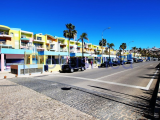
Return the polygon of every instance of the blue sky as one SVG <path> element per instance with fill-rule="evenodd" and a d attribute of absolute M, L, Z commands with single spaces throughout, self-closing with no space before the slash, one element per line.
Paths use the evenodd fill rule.
<path fill-rule="evenodd" d="M 84 32 L 86 32 L 91 43 L 99 45 L 99 41 L 102 37 L 102 30 L 108 27 L 112 28 L 105 31 L 103 36 L 107 39 L 107 42 L 115 44 L 115 49 L 118 49 L 121 43 L 128 43 L 131 41 L 135 41 L 132 43 L 130 43 L 129 48 L 133 47 L 133 46 L 145 48 L 149 47 L 153 47 L 155 46 L 160 48 L 160 0 L 8 0 L 6 1 L 4 0 L 0 2 L 1 5 L 0 24 L 8 26 L 12 28 L 20 28 L 23 30 L 30 31 L 36 33 L 50 34 L 56 36 L 63 37 L 63 30 L 65 30 L 65 24 L 70 23 L 74 24 L 78 33 L 78 38 Z"/>

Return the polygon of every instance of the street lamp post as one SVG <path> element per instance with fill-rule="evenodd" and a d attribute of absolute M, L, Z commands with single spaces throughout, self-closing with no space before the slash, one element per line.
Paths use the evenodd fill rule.
<path fill-rule="evenodd" d="M 110 27 L 105 28 L 102 32 L 102 64 L 103 62 L 103 33 L 106 29 L 110 29 Z"/>
<path fill-rule="evenodd" d="M 133 42 L 135 41 L 130 41 L 128 44 L 128 54 L 129 52 L 129 43 Z"/>

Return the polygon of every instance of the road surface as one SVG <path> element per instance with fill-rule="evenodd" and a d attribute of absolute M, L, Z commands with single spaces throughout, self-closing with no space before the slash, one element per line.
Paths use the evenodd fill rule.
<path fill-rule="evenodd" d="M 100 119 L 111 119 L 115 120 L 120 119 L 153 119 L 153 109 L 154 101 L 152 96 L 158 79 L 159 74 L 159 70 L 156 66 L 160 63 L 157 61 L 151 61 L 149 62 L 135 63 L 131 65 L 129 64 L 107 68 L 98 68 L 90 69 L 83 71 L 79 71 L 72 73 L 54 73 L 50 75 L 39 76 L 35 77 L 21 78 L 8 79 L 11 81 L 15 82 L 19 84 L 27 87 L 52 98 L 62 102 L 70 106 L 88 114 Z M 71 87 L 71 90 L 62 90 L 63 87 Z"/>

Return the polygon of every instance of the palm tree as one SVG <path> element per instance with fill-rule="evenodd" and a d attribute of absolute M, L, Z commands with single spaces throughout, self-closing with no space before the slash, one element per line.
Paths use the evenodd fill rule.
<path fill-rule="evenodd" d="M 102 46 L 102 56 L 103 54 L 103 46 L 106 46 L 107 42 L 106 39 L 103 39 L 99 41 L 99 46 Z M 103 57 L 102 59 L 102 64 L 103 62 Z"/>
<path fill-rule="evenodd" d="M 139 54 L 142 54 L 142 48 L 137 48 Z"/>
<path fill-rule="evenodd" d="M 107 46 L 104 51 L 104 52 L 107 56 L 109 54 Z"/>
<path fill-rule="evenodd" d="M 134 56 L 135 58 L 135 53 L 137 49 L 136 46 L 131 48 L 134 50 Z"/>
<path fill-rule="evenodd" d="M 99 41 L 99 46 L 102 46 L 102 51 L 103 51 L 103 46 L 106 46 L 107 42 L 106 39 L 103 39 Z M 102 52 L 103 55 L 103 52 Z M 103 45 L 103 46 L 102 46 Z"/>
<path fill-rule="evenodd" d="M 123 56 L 124 54 L 124 48 L 125 50 L 127 46 L 126 43 L 122 43 L 122 45 L 120 45 L 120 48 L 123 49 Z"/>
<path fill-rule="evenodd" d="M 68 55 L 70 58 L 70 39 L 74 39 L 74 38 L 77 33 L 76 29 L 75 31 L 75 26 L 73 24 L 69 23 L 70 24 L 66 24 L 66 28 L 69 30 L 65 30 L 64 29 L 63 34 L 64 37 L 69 39 L 68 42 Z"/>
<path fill-rule="evenodd" d="M 109 49 L 109 62 L 110 60 L 110 49 L 113 49 L 114 45 L 113 43 L 107 43 L 107 45 Z"/>
<path fill-rule="evenodd" d="M 121 54 L 122 50 L 121 45 L 120 45 L 119 49 L 120 57 L 121 62 L 122 60 Z"/>
<path fill-rule="evenodd" d="M 84 57 L 83 53 L 83 49 L 84 39 L 85 39 L 89 41 L 88 37 L 86 36 L 88 36 L 87 33 L 82 33 L 82 34 L 78 40 L 77 41 L 81 40 L 82 42 L 82 59 Z"/>

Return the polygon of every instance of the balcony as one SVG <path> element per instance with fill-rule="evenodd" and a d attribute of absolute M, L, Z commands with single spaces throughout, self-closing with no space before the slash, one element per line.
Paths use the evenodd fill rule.
<path fill-rule="evenodd" d="M 91 54 L 94 54 L 94 51 L 90 51 Z"/>
<path fill-rule="evenodd" d="M 28 38 L 21 38 L 21 40 L 27 41 L 31 40 Z"/>
<path fill-rule="evenodd" d="M 5 44 L 7 43 L 4 41 L 0 41 L 0 48 L 12 48 L 12 45 Z"/>
<path fill-rule="evenodd" d="M 34 39 L 34 42 L 37 42 L 44 43 L 44 41 L 39 39 Z"/>
<path fill-rule="evenodd" d="M 22 42 L 20 48 L 26 48 L 27 50 L 28 46 L 27 44 L 22 44 Z"/>
<path fill-rule="evenodd" d="M 77 44 L 77 48 L 82 48 L 82 46 L 78 46 Z"/>
<path fill-rule="evenodd" d="M 86 53 L 90 54 L 92 52 L 90 51 L 86 51 Z"/>
<path fill-rule="evenodd" d="M 51 52 L 52 51 L 53 51 L 57 50 L 53 47 L 50 47 Z"/>
<path fill-rule="evenodd" d="M 4 40 L 8 39 L 6 40 L 11 40 L 12 36 L 11 34 L 10 36 L 8 32 L 0 32 L 0 39 L 6 39 Z"/>
<path fill-rule="evenodd" d="M 65 49 L 60 49 L 60 52 L 67 52 L 67 49 L 63 48 Z"/>
<path fill-rule="evenodd" d="M 47 40 L 47 43 L 51 44 L 55 44 L 56 42 L 51 40 Z"/>
<path fill-rule="evenodd" d="M 59 42 L 61 41 L 57 42 L 61 45 L 59 46 L 66 46 L 67 44 L 63 42 Z"/>
<path fill-rule="evenodd" d="M 70 51 L 71 53 L 75 53 L 75 49 L 71 49 Z"/>

